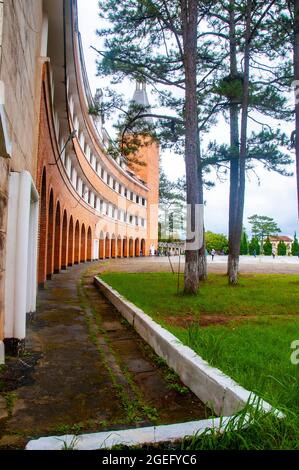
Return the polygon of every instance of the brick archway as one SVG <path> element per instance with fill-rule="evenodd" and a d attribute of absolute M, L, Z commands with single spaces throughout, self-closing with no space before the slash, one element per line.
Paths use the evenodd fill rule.
<path fill-rule="evenodd" d="M 128 242 L 127 237 L 124 237 L 123 242 L 123 257 L 126 258 L 128 257 Z"/>
<path fill-rule="evenodd" d="M 132 238 L 130 238 L 129 241 L 129 257 L 133 257 L 134 255 L 134 242 Z"/>
<path fill-rule="evenodd" d="M 122 244 L 122 240 L 120 236 L 119 236 L 117 240 L 117 256 L 118 258 L 122 258 L 123 254 L 122 249 L 123 245 Z"/>
<path fill-rule="evenodd" d="M 106 234 L 105 243 L 105 257 L 106 259 L 110 258 L 110 237 L 108 233 Z"/>
<path fill-rule="evenodd" d="M 75 264 L 79 264 L 80 260 L 80 230 L 79 221 L 77 220 L 75 228 L 75 238 L 74 257 L 74 262 Z"/>
<path fill-rule="evenodd" d="M 38 285 L 43 288 L 46 280 L 47 272 L 47 230 L 48 220 L 47 197 L 47 183 L 46 170 L 44 167 L 43 171 L 40 192 L 40 214 L 39 221 L 40 219 L 39 234 L 39 246 L 38 269 Z"/>
<path fill-rule="evenodd" d="M 53 250 L 54 246 L 54 199 L 53 190 L 51 189 L 49 200 L 48 222 L 47 245 L 47 270 L 46 268 L 47 275 L 47 279 L 51 279 L 52 275 L 54 271 L 53 261 L 54 259 L 54 254 Z"/>
<path fill-rule="evenodd" d="M 87 261 L 91 261 L 92 259 L 92 234 L 90 226 L 88 229 L 87 238 Z"/>
<path fill-rule="evenodd" d="M 141 242 L 141 248 L 142 256 L 146 256 L 146 244 L 145 239 L 142 239 Z"/>
<path fill-rule="evenodd" d="M 86 232 L 84 223 L 83 222 L 81 229 L 81 250 L 80 261 L 82 262 L 86 262 Z"/>
<path fill-rule="evenodd" d="M 67 213 L 65 209 L 63 216 L 62 231 L 62 238 L 61 257 L 61 269 L 66 269 L 66 268 L 68 264 L 68 232 Z"/>
<path fill-rule="evenodd" d="M 74 232 L 73 221 L 73 217 L 71 216 L 69 224 L 68 246 L 68 266 L 72 266 L 74 262 Z"/>
<path fill-rule="evenodd" d="M 54 233 L 55 231 L 54 244 L 54 273 L 59 273 L 59 272 L 61 268 L 61 217 L 60 202 L 58 201 L 56 205 L 55 220 L 55 226 Z"/>
<path fill-rule="evenodd" d="M 102 231 L 101 231 L 100 235 L 99 244 L 99 259 L 103 260 L 105 257 L 105 244 L 104 235 Z"/>
<path fill-rule="evenodd" d="M 138 237 L 136 240 L 135 238 L 135 257 L 139 257 L 140 255 L 140 242 Z"/>
<path fill-rule="evenodd" d="M 111 258 L 116 258 L 116 239 L 114 234 L 113 233 L 111 240 Z"/>

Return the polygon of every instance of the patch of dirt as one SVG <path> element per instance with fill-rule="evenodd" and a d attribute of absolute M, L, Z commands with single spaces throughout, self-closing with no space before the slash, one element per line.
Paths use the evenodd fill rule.
<path fill-rule="evenodd" d="M 37 363 L 41 357 L 41 354 L 27 351 L 26 354 L 19 357 L 6 357 L 6 365 L 4 369 L 0 374 L 0 393 L 3 392 L 7 393 L 13 391 L 22 386 L 30 385 L 35 382 L 32 376 L 35 367 Z"/>
<path fill-rule="evenodd" d="M 176 326 L 184 328 L 188 328 L 193 324 L 197 324 L 200 326 L 205 327 L 213 325 L 224 325 L 229 323 L 232 321 L 246 320 L 256 317 L 251 315 L 250 317 L 246 315 L 232 316 L 217 314 L 212 315 L 201 315 L 199 319 L 195 319 L 193 315 L 181 317 L 171 316 L 167 318 L 167 322 L 173 326 Z"/>

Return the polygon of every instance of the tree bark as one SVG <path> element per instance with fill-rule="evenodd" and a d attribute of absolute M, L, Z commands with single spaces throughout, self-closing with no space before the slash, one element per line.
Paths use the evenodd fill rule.
<path fill-rule="evenodd" d="M 299 85 L 299 0 L 294 0 L 294 80 L 298 82 L 296 85 L 296 90 Z M 295 123 L 296 127 L 295 140 L 296 166 L 297 190 L 297 195 L 298 217 L 299 215 L 299 96 L 296 96 L 295 107 Z"/>
<path fill-rule="evenodd" d="M 203 227 L 203 235 L 202 245 L 200 249 L 199 248 L 198 271 L 199 281 L 203 281 L 207 280 L 207 259 L 206 255 L 205 236 L 205 231 Z M 203 181 L 202 169 L 201 148 L 200 139 L 200 135 L 198 131 L 197 136 L 198 141 L 197 144 L 197 151 L 198 173 L 198 178 L 199 198 L 199 202 L 202 206 L 203 209 L 204 207 Z M 203 226 L 203 220 L 201 225 Z"/>
<path fill-rule="evenodd" d="M 196 294 L 199 286 L 199 274 L 198 269 L 199 249 L 196 245 L 197 212 L 199 201 L 198 174 L 197 155 L 197 135 L 198 127 L 197 104 L 197 79 L 196 75 L 197 53 L 197 38 L 198 0 L 180 0 L 181 12 L 185 76 L 185 114 L 184 118 L 185 122 L 185 158 L 187 193 L 187 203 L 189 210 L 187 220 L 187 233 L 186 248 L 184 283 L 184 292 L 190 294 Z M 190 235 L 193 231 L 194 237 Z"/>
<path fill-rule="evenodd" d="M 230 104 L 230 144 L 231 150 L 230 173 L 229 215 L 229 250 L 227 271 L 230 284 L 236 284 L 238 281 L 239 259 L 238 243 L 236 237 L 236 224 L 238 204 L 239 170 L 239 104 L 232 100 Z M 235 0 L 230 0 L 230 10 L 229 14 L 230 18 L 230 31 L 229 35 L 230 43 L 230 76 L 232 80 L 236 79 L 238 77 L 236 40 L 235 13 L 234 8 L 235 4 Z"/>
<path fill-rule="evenodd" d="M 238 270 L 239 258 L 243 221 L 244 208 L 245 192 L 246 172 L 247 146 L 248 109 L 249 99 L 249 82 L 250 60 L 251 25 L 252 0 L 248 0 L 247 4 L 245 38 L 244 61 L 244 75 L 243 88 L 242 105 L 241 128 L 240 153 L 239 160 L 239 180 L 237 201 L 238 201 L 235 223 L 234 234 L 233 238 L 234 242 L 234 252 L 233 250 L 234 261 L 232 264 L 232 271 L 229 276 L 229 283 L 233 285 L 238 283 Z"/>

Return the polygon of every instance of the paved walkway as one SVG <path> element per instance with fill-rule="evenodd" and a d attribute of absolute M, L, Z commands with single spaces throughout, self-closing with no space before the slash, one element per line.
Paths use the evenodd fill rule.
<path fill-rule="evenodd" d="M 93 275 L 101 270 L 100 262 L 74 267 L 63 273 L 54 276 L 53 280 L 48 282 L 46 289 L 39 292 L 37 313 L 29 320 L 27 350 L 23 357 L 9 359 L 5 370 L 0 375 L 0 448 L 22 448 L 30 438 L 41 436 L 125 428 L 131 426 L 180 422 L 206 417 L 206 411 L 200 401 L 179 382 L 152 352 L 152 351 L 126 323 L 118 313 L 93 286 Z"/>
<path fill-rule="evenodd" d="M 299 274 L 299 259 L 296 257 L 277 257 L 274 259 L 268 256 L 255 257 L 249 256 L 240 256 L 240 273 L 257 273 L 280 274 Z M 101 266 L 101 271 L 109 270 L 107 271 L 148 272 L 158 272 L 171 271 L 171 266 L 168 257 L 150 257 L 126 259 L 116 259 L 104 261 Z M 210 255 L 207 257 L 208 267 L 208 272 L 225 273 L 227 268 L 227 256 L 218 256 L 216 255 L 212 263 Z M 179 265 L 179 258 L 171 255 L 170 260 L 175 271 L 177 272 Z M 181 255 L 181 264 L 180 271 L 184 272 L 184 257 Z"/>

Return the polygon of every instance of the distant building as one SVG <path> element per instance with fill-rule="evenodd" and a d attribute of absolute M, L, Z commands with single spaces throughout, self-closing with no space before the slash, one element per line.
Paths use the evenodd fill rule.
<path fill-rule="evenodd" d="M 292 247 L 293 239 L 287 236 L 270 236 L 269 239 L 273 249 L 275 253 L 277 253 L 278 247 L 279 242 L 284 242 L 287 248 L 287 253 L 288 255 L 291 251 Z"/>

